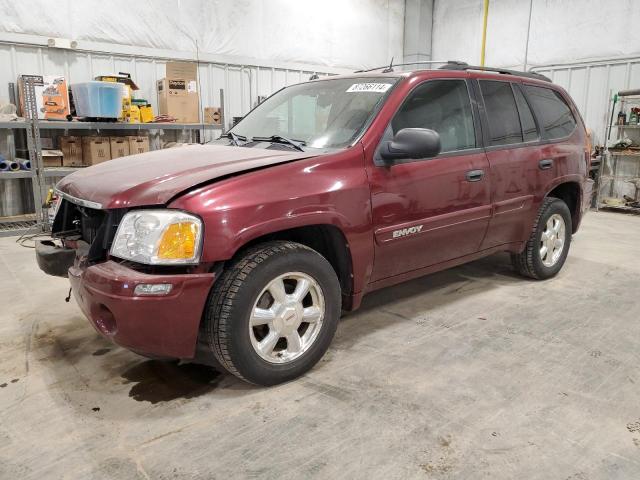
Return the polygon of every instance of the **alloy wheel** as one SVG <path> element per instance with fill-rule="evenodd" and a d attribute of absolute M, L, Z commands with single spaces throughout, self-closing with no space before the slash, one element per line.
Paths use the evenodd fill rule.
<path fill-rule="evenodd" d="M 562 216 L 558 214 L 554 214 L 549 217 L 541 236 L 539 250 L 540 258 L 544 266 L 548 267 L 552 267 L 557 263 L 561 256 L 564 249 L 566 230 L 565 222 Z"/>
<path fill-rule="evenodd" d="M 279 276 L 270 281 L 258 296 L 252 309 L 249 324 L 249 332 L 253 348 L 261 358 L 271 363 L 289 363 L 303 355 L 315 342 L 322 327 L 325 311 L 324 295 L 320 286 L 313 278 L 303 272 L 291 272 Z"/>

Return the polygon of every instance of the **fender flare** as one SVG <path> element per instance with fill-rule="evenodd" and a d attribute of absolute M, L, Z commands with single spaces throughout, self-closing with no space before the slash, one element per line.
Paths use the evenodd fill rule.
<path fill-rule="evenodd" d="M 338 228 L 349 243 L 349 237 L 346 232 L 348 225 L 346 218 L 337 212 L 333 211 L 317 211 L 313 212 L 308 212 L 284 218 L 271 219 L 247 227 L 236 233 L 233 251 L 231 256 L 235 255 L 243 246 L 263 236 L 297 228 L 324 225 L 330 225 Z"/>
<path fill-rule="evenodd" d="M 574 183 L 578 185 L 579 193 L 578 203 L 582 199 L 584 187 L 583 183 L 585 179 L 583 176 L 576 174 L 567 175 L 555 178 L 549 183 L 544 188 L 545 193 L 542 198 L 548 197 L 551 192 L 560 185 L 568 183 Z"/>

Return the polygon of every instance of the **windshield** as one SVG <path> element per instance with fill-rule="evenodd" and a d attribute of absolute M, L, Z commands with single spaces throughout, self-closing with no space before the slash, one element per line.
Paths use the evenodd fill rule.
<path fill-rule="evenodd" d="M 305 147 L 322 148 L 341 148 L 349 145 L 359 136 L 385 95 L 397 81 L 398 78 L 360 77 L 320 80 L 291 86 L 280 91 L 267 99 L 252 111 L 240 122 L 230 132 L 249 141 L 254 138 L 279 137 L 299 142 Z"/>

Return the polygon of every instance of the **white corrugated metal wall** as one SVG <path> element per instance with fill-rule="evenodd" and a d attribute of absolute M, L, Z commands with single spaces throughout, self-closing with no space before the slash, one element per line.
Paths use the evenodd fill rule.
<path fill-rule="evenodd" d="M 142 57 L 92 52 L 65 50 L 36 46 L 29 46 L 6 43 L 0 43 L 0 62 L 5 68 L 0 69 L 0 85 L 6 85 L 10 82 L 15 82 L 19 74 L 64 74 L 69 83 L 81 82 L 93 79 L 96 75 L 124 72 L 130 73 L 140 88 L 135 97 L 146 99 L 157 109 L 156 81 L 164 77 L 167 58 Z M 220 105 L 219 91 L 224 88 L 225 96 L 225 115 L 230 123 L 233 116 L 243 116 L 255 105 L 258 96 L 267 96 L 284 86 L 306 81 L 314 72 L 323 77 L 327 72 L 304 70 L 298 70 L 205 62 L 200 62 L 199 69 L 201 108 Z M 9 96 L 7 91 L 0 91 L 0 98 Z"/>
<path fill-rule="evenodd" d="M 137 96 L 148 100 L 157 109 L 156 81 L 164 77 L 167 58 L 53 49 L 45 47 L 0 43 L 0 64 L 6 67 L 0 70 L 0 86 L 15 82 L 19 74 L 64 74 L 69 83 L 87 81 L 98 75 L 122 71 L 131 73 L 141 90 Z M 569 91 L 580 110 L 588 127 L 592 129 L 596 143 L 602 143 L 606 123 L 607 103 L 611 91 L 640 87 L 640 57 L 615 59 L 605 59 L 597 61 L 536 67 L 535 71 L 546 75 Z M 305 81 L 314 73 L 324 76 L 328 72 L 205 62 L 201 62 L 199 68 L 201 103 L 202 107 L 219 106 L 219 89 L 225 89 L 225 113 L 229 122 L 233 116 L 243 116 L 255 105 L 258 96 L 266 96 L 284 86 Z M 0 98 L 7 97 L 7 90 L 0 92 Z"/>
<path fill-rule="evenodd" d="M 595 144 L 602 144 L 604 140 L 604 132 L 609 119 L 608 103 L 613 93 L 630 88 L 640 88 L 640 57 L 632 58 L 606 59 L 595 61 L 570 64 L 537 67 L 532 70 L 550 77 L 553 82 L 564 87 L 571 95 L 578 107 L 588 127 L 592 130 Z"/>

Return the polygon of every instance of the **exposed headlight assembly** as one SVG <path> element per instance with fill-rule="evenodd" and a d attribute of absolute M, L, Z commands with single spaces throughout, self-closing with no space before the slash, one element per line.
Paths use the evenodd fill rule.
<path fill-rule="evenodd" d="M 181 211 L 165 209 L 167 210 L 137 210 L 128 212 L 123 218 L 118 227 L 110 252 L 112 256 L 140 263 L 152 265 L 182 265 L 197 264 L 200 258 L 202 239 L 202 222 L 198 217 Z"/>

